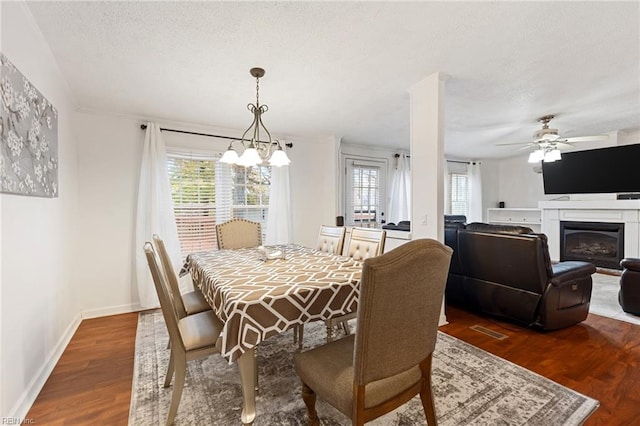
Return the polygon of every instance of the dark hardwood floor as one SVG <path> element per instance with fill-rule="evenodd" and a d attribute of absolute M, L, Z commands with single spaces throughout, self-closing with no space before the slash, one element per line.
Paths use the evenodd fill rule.
<path fill-rule="evenodd" d="M 586 426 L 640 424 L 640 392 L 637 387 L 640 382 L 640 326 L 592 315 L 584 323 L 563 330 L 542 333 L 469 313 L 454 307 L 447 307 L 447 316 L 450 323 L 440 330 L 538 373 L 577 391 L 599 400 L 601 405 L 587 421 Z M 133 359 L 137 317 L 135 313 L 88 320 L 83 321 L 27 416 L 37 424 L 58 425 L 127 425 L 133 370 Z M 480 325 L 508 336 L 506 340 L 498 340 L 471 329 L 472 325 Z"/>
<path fill-rule="evenodd" d="M 127 425 L 133 373 L 134 350 L 138 313 L 83 320 L 26 417 L 33 420 L 37 425 Z"/>

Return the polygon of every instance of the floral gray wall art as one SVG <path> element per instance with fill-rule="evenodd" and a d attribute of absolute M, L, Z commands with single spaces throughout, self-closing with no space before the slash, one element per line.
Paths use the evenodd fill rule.
<path fill-rule="evenodd" d="M 8 59 L 4 54 L 0 52 L 0 88 L 2 101 L 1 105 L 0 130 L 0 192 L 47 197 L 58 197 L 58 159 L 57 155 L 58 139 L 58 114 L 55 108 Z"/>

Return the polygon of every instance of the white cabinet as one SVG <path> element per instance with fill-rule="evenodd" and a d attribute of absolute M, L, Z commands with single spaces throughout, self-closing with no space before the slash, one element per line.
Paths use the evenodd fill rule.
<path fill-rule="evenodd" d="M 487 211 L 487 222 L 492 224 L 513 225 L 517 225 L 530 227 L 535 232 L 540 233 L 541 231 L 542 216 L 541 209 L 531 208 L 489 208 Z"/>

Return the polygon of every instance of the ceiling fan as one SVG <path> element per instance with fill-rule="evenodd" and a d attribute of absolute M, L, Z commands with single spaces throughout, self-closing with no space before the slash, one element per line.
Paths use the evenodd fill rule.
<path fill-rule="evenodd" d="M 556 161 L 561 159 L 561 150 L 573 147 L 573 143 L 580 142 L 587 142 L 603 140 L 608 138 L 607 135 L 560 138 L 558 129 L 549 128 L 549 122 L 556 116 L 552 115 L 546 115 L 536 120 L 542 124 L 542 129 L 535 131 L 533 135 L 533 142 L 514 143 L 498 144 L 498 146 L 521 145 L 528 145 L 524 148 L 533 148 L 534 150 L 529 156 L 528 162 L 532 163 L 537 163 L 541 161 L 548 162 Z"/>

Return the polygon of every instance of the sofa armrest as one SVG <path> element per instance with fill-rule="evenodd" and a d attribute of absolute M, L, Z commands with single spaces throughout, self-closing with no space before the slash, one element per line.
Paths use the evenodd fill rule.
<path fill-rule="evenodd" d="M 621 266 L 625 269 L 636 271 L 640 272 L 640 259 L 636 258 L 624 258 L 620 263 Z"/>
<path fill-rule="evenodd" d="M 569 284 L 577 279 L 581 279 L 591 275 L 596 272 L 596 267 L 592 264 L 588 262 L 576 261 L 565 261 L 552 265 L 552 271 L 551 284 L 555 286 L 561 286 Z"/>

